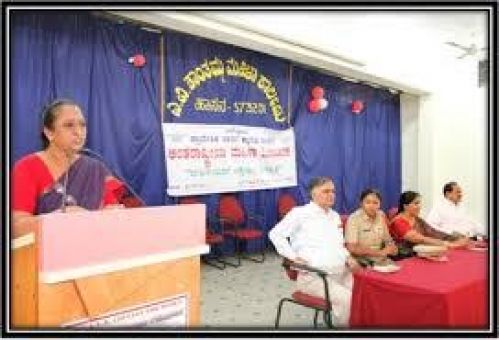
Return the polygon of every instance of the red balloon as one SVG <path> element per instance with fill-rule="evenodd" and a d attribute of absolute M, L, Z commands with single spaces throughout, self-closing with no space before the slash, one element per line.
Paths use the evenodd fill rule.
<path fill-rule="evenodd" d="M 311 94 L 314 99 L 318 99 L 323 98 L 324 94 L 324 90 L 323 88 L 319 86 L 315 86 L 312 90 Z"/>
<path fill-rule="evenodd" d="M 352 102 L 351 112 L 358 114 L 359 113 L 363 110 L 364 106 L 363 102 L 359 100 L 356 100 Z"/>
<path fill-rule="evenodd" d="M 309 101 L 308 105 L 309 109 L 311 112 L 315 113 L 319 112 L 320 108 L 320 103 L 318 99 L 314 99 L 310 101 Z"/>
<path fill-rule="evenodd" d="M 137 54 L 135 55 L 128 60 L 136 67 L 142 67 L 146 64 L 146 60 L 144 55 L 140 54 Z"/>

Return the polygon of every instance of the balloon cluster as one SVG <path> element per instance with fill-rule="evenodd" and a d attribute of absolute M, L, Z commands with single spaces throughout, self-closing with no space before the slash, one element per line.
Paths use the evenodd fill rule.
<path fill-rule="evenodd" d="M 324 97 L 324 90 L 323 88 L 319 86 L 315 86 L 312 90 L 311 92 L 312 98 L 309 102 L 308 105 L 310 112 L 316 113 L 323 110 L 327 108 L 328 104 L 328 102 Z"/>
<path fill-rule="evenodd" d="M 351 109 L 352 113 L 358 114 L 362 112 L 364 108 L 364 103 L 360 100 L 354 100 L 351 105 Z"/>
<path fill-rule="evenodd" d="M 133 66 L 138 68 L 143 67 L 146 63 L 146 59 L 144 55 L 140 54 L 136 54 L 128 59 L 129 64 L 133 64 Z"/>

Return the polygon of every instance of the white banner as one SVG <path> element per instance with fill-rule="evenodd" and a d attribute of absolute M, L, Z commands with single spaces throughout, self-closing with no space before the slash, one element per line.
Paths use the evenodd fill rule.
<path fill-rule="evenodd" d="M 186 294 L 161 299 L 151 303 L 141 304 L 104 314 L 97 317 L 77 321 L 62 325 L 63 327 L 86 328 L 126 327 L 186 327 L 188 323 L 188 300 Z"/>
<path fill-rule="evenodd" d="M 295 147 L 294 132 L 292 128 L 285 130 L 275 130 L 259 127 L 253 127 L 230 125 L 212 125 L 163 123 L 163 130 L 168 184 L 167 193 L 172 196 L 179 196 L 276 188 L 293 186 L 297 186 Z"/>

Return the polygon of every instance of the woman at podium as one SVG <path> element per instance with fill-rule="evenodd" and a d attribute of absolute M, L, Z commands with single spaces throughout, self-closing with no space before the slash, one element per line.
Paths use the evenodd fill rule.
<path fill-rule="evenodd" d="M 61 212 L 83 210 L 95 210 L 110 206 L 116 206 L 119 202 L 118 197 L 124 186 L 120 181 L 116 179 L 100 160 L 84 155 L 80 153 L 86 141 L 87 131 L 86 122 L 81 109 L 77 104 L 70 100 L 60 99 L 49 104 L 43 111 L 41 136 L 43 145 L 43 150 L 25 156 L 15 163 L 12 174 L 12 212 L 14 237 L 21 234 L 36 220 L 36 215 L 57 211 Z"/>

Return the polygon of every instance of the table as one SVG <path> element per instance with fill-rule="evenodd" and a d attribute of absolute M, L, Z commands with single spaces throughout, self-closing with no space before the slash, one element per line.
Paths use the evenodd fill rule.
<path fill-rule="evenodd" d="M 448 262 L 436 262 L 416 257 L 403 260 L 397 263 L 402 267 L 397 273 L 381 273 L 366 269 L 354 274 L 354 282 L 350 323 L 352 328 L 461 328 L 486 329 L 488 324 L 489 312 L 488 297 L 487 252 L 462 249 L 447 251 Z"/>

